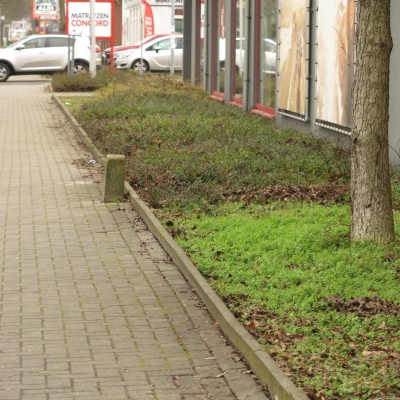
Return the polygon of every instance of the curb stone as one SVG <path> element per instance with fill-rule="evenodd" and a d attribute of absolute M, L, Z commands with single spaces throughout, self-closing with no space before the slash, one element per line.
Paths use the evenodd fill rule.
<path fill-rule="evenodd" d="M 129 196 L 130 203 L 170 257 L 188 281 L 192 285 L 212 316 L 218 323 L 223 332 L 244 357 L 263 386 L 267 387 L 273 400 L 310 400 L 308 396 L 290 380 L 258 342 L 237 320 L 203 277 L 183 250 L 177 244 L 145 203 L 132 188 L 129 183 L 125 181 L 125 191 Z M 98 150 L 81 126 L 56 96 L 67 96 L 67 94 L 60 93 L 51 97 L 67 118 L 78 135 L 92 153 L 98 162 L 104 166 L 106 157 Z"/>

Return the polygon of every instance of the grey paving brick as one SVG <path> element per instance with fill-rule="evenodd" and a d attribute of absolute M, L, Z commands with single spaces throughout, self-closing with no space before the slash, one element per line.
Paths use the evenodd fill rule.
<path fill-rule="evenodd" d="M 20 400 L 20 390 L 11 390 L 8 389 L 0 391 L 2 400 Z"/>
<path fill-rule="evenodd" d="M 174 264 L 169 263 L 165 253 L 128 203 L 122 206 L 101 204 L 101 186 L 98 182 L 101 171 L 85 162 L 94 157 L 78 143 L 74 132 L 44 89 L 45 81 L 35 77 L 12 77 L 1 89 L 0 110 L 0 226 L 0 400 L 65 400 L 69 399 L 152 400 L 184 400 L 197 399 L 236 400 L 235 392 L 255 400 L 266 398 L 251 376 L 240 374 L 245 364 L 232 361 L 234 350 L 223 338 L 206 311 Z M 226 370 L 235 370 L 219 378 L 214 378 Z"/>

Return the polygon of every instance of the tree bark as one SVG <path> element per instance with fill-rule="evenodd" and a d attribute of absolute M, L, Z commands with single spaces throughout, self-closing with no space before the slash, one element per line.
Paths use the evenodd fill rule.
<path fill-rule="evenodd" d="M 389 74 L 390 54 L 393 47 L 390 28 L 390 0 L 359 0 L 356 37 L 356 58 L 355 79 L 353 87 L 353 120 L 351 162 L 351 203 L 352 209 L 351 240 L 372 240 L 379 243 L 388 243 L 395 240 L 392 206 L 388 138 L 389 98 Z"/>
<path fill-rule="evenodd" d="M 59 16 L 60 20 L 59 25 L 59 32 L 63 34 L 67 33 L 66 32 L 66 24 L 65 5 L 65 0 L 59 0 Z"/>

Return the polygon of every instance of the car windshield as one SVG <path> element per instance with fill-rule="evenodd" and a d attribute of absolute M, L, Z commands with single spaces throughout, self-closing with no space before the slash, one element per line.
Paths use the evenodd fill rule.
<path fill-rule="evenodd" d="M 143 44 L 143 45 L 157 39 L 160 39 L 164 37 L 168 37 L 170 35 L 166 34 L 155 34 L 157 35 L 152 35 L 142 39 L 134 44 L 135 46 L 139 46 Z M 175 33 L 175 37 L 182 37 L 182 35 L 176 34 Z"/>
<path fill-rule="evenodd" d="M 13 43 L 6 47 L 7 48 L 12 48 L 17 46 L 22 42 L 26 41 L 27 37 L 23 37 L 25 38 L 20 39 L 17 41 Z"/>

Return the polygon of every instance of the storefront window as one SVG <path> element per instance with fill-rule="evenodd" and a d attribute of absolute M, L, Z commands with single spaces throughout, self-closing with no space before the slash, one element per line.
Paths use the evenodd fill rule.
<path fill-rule="evenodd" d="M 183 19 L 181 18 L 175 18 L 175 32 L 179 33 L 183 33 Z"/>
<path fill-rule="evenodd" d="M 200 75 L 203 76 L 205 69 L 206 66 L 204 65 L 205 55 L 205 51 L 204 38 L 202 38 L 204 37 L 200 38 L 199 47 L 200 61 L 200 65 L 199 72 L 200 70 Z"/>
<path fill-rule="evenodd" d="M 276 68 L 277 54 L 276 7 L 276 0 L 263 0 L 261 9 L 262 15 L 261 21 L 260 59 L 261 63 L 260 84 L 261 86 L 259 92 L 260 96 L 259 103 L 267 107 L 275 108 L 275 82 Z"/>
<path fill-rule="evenodd" d="M 204 44 L 205 36 L 205 17 L 206 11 L 205 7 L 204 0 L 202 0 L 200 5 L 198 5 L 196 1 L 196 7 L 199 7 L 200 21 L 200 26 L 198 32 L 200 36 L 195 39 L 199 46 L 199 63 L 200 61 L 199 70 L 199 77 L 202 76 L 204 77 L 204 73 L 205 65 L 204 66 L 205 60 L 205 48 Z M 196 82 L 198 78 L 196 74 Z"/>
<path fill-rule="evenodd" d="M 245 12 L 247 0 L 238 0 L 236 3 L 236 24 L 235 63 L 235 97 L 241 99 L 243 98 L 243 83 L 245 63 Z"/>
<path fill-rule="evenodd" d="M 226 47 L 225 26 L 225 20 L 226 0 L 218 0 L 219 5 L 218 9 L 219 11 L 218 17 L 219 15 L 218 26 L 219 38 L 218 49 L 219 47 L 218 54 L 218 79 L 217 88 L 220 93 L 224 93 L 225 68 Z"/>

